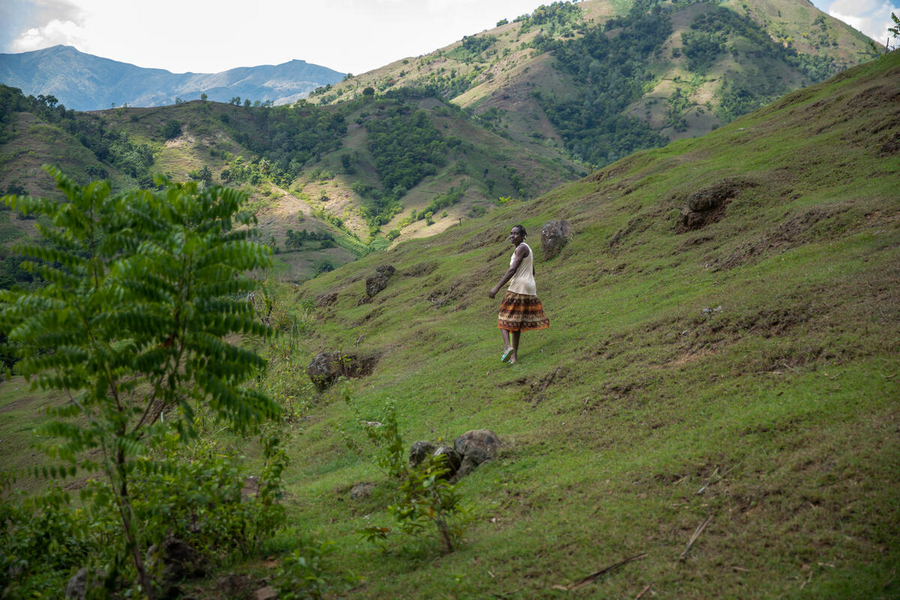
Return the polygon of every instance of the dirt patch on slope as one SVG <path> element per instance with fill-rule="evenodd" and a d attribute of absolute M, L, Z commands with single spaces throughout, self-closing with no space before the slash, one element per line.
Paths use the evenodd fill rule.
<path fill-rule="evenodd" d="M 682 207 L 680 220 L 677 231 L 681 233 L 698 229 L 721 220 L 725 214 L 725 207 L 745 189 L 758 186 L 756 182 L 744 179 L 723 179 L 706 188 L 695 191 L 687 199 L 686 205 Z"/>
<path fill-rule="evenodd" d="M 0 414 L 13 411 L 27 406 L 34 401 L 34 397 L 25 397 L 11 402 L 1 407 L 0 408 Z"/>
<path fill-rule="evenodd" d="M 767 254 L 775 250 L 785 250 L 799 246 L 810 241 L 815 237 L 813 230 L 820 222 L 830 219 L 849 210 L 849 206 L 843 205 L 833 205 L 829 206 L 817 206 L 787 220 L 772 231 L 761 236 L 750 242 L 741 245 L 728 256 L 713 262 L 713 268 L 729 269 L 758 260 Z"/>

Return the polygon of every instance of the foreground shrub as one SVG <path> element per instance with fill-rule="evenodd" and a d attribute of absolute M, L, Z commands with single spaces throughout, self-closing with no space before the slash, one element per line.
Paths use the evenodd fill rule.
<path fill-rule="evenodd" d="M 395 409 L 389 404 L 381 421 L 371 420 L 363 421 L 367 437 L 379 448 L 374 460 L 396 483 L 396 502 L 387 507 L 398 530 L 407 535 L 418 536 L 434 527 L 446 552 L 453 552 L 459 544 L 467 526 L 469 508 L 462 504 L 457 485 L 448 481 L 450 472 L 445 455 L 431 456 L 415 467 L 410 467 L 406 460 L 405 451 L 406 447 L 401 437 Z M 389 527 L 372 526 L 358 532 L 369 542 L 382 543 L 393 530 Z"/>
<path fill-rule="evenodd" d="M 265 361 L 253 352 L 224 341 L 234 334 L 268 336 L 273 332 L 260 322 L 246 296 L 259 285 L 243 273 L 270 266 L 270 249 L 253 241 L 255 218 L 243 209 L 247 195 L 217 185 L 200 189 L 196 181 L 178 185 L 158 176 L 156 192 L 139 190 L 113 195 L 106 180 L 80 187 L 54 168 L 47 167 L 67 201 L 15 196 L 3 197 L 4 204 L 22 213 L 39 215 L 38 230 L 45 242 L 20 244 L 15 251 L 33 259 L 28 266 L 48 284 L 33 291 L 11 290 L 0 292 L 0 328 L 17 348 L 19 361 L 15 368 L 37 388 L 63 391 L 70 401 L 50 411 L 55 420 L 38 430 L 43 450 L 59 464 L 43 469 L 44 476 L 73 476 L 78 472 L 105 473 L 125 545 L 143 594 L 153 600 L 157 597 L 154 580 L 144 565 L 145 550 L 156 534 L 137 512 L 135 488 L 141 475 L 174 472 L 166 463 L 157 461 L 159 447 L 174 434 L 179 444 L 195 439 L 195 410 L 201 407 L 236 431 L 251 431 L 279 412 L 275 402 L 243 385 L 265 368 Z"/>

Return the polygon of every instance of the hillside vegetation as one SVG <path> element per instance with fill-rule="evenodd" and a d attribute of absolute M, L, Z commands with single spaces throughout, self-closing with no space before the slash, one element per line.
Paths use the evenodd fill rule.
<path fill-rule="evenodd" d="M 461 110 L 419 91 L 401 91 L 382 97 L 369 96 L 333 107 L 317 107 L 301 102 L 288 106 L 253 106 L 199 101 L 158 108 L 124 108 L 94 113 L 80 113 L 66 108 L 51 96 L 26 97 L 13 88 L 2 87 L 2 137 L 0 141 L 0 190 L 53 195 L 52 184 L 40 172 L 40 164 L 58 164 L 80 182 L 107 176 L 119 190 L 150 183 L 152 173 L 238 187 L 250 196 L 267 243 L 284 252 L 280 257 L 286 278 L 303 281 L 319 269 L 337 266 L 372 249 L 382 249 L 397 238 L 423 237 L 495 207 L 497 197 L 533 198 L 586 172 L 560 153 L 536 144 L 518 144 L 487 130 Z M 287 230 L 330 232 L 344 251 L 324 253 L 309 247 L 288 247 Z"/>
<path fill-rule="evenodd" d="M 873 48 L 865 36 L 807 3 L 790 0 L 717 1 L 697 0 L 591 0 L 577 3 L 555 2 L 452 45 L 423 56 L 408 58 L 311 93 L 311 100 L 330 104 L 357 95 L 369 87 L 379 91 L 406 86 L 423 86 L 480 116 L 487 124 L 517 140 L 534 139 L 563 146 L 573 156 L 596 166 L 604 166 L 639 149 L 661 146 L 671 140 L 702 135 L 797 88 L 818 82 L 873 55 Z"/>
<path fill-rule="evenodd" d="M 232 75 L 247 84 L 259 71 L 294 78 L 314 67 L 300 63 L 240 70 L 214 78 L 224 88 L 207 91 L 215 102 L 175 100 L 176 106 L 114 109 L 76 116 L 51 93 L 21 99 L 5 123 L 0 158 L 0 188 L 16 190 L 38 185 L 40 164 L 51 162 L 84 179 L 105 175 L 124 188 L 139 182 L 147 186 L 153 173 L 238 186 L 251 197 L 267 242 L 285 252 L 279 258 L 281 276 L 297 282 L 400 240 L 428 237 L 494 208 L 500 199 L 529 199 L 634 152 L 706 133 L 797 88 L 819 81 L 872 55 L 875 48 L 865 36 L 803 2 L 770 0 L 712 2 L 705 0 L 593 0 L 578 3 L 556 2 L 442 49 L 316 89 L 309 99 L 280 107 L 241 97 L 243 89 L 224 86 Z M 83 67 L 100 78 L 114 71 L 132 83 L 148 79 L 118 62 L 98 60 Z M 333 235 L 337 248 L 287 245 L 289 230 Z M 73 50 L 60 47 L 43 51 L 58 64 L 81 64 L 86 55 L 69 56 Z M 196 98 L 204 77 L 196 74 L 181 83 L 195 86 L 183 98 Z M 44 58 L 34 53 L 7 57 L 26 64 L 38 63 Z M 97 139 L 106 139 L 108 148 L 98 148 Z"/>
<path fill-rule="evenodd" d="M 283 402 L 303 388 L 302 370 L 315 352 L 336 350 L 379 357 L 374 373 L 307 400 L 310 413 L 298 424 L 293 440 L 294 467 L 286 474 L 296 524 L 338 544 L 341 565 L 365 578 L 351 596 L 374 598 L 419 597 L 554 597 L 554 589 L 641 552 L 649 555 L 602 578 L 575 596 L 634 597 L 646 587 L 671 597 L 893 597 L 900 591 L 894 573 L 900 563 L 898 356 L 900 212 L 895 178 L 900 166 L 900 54 L 893 54 L 796 93 L 703 137 L 640 153 L 532 202 L 518 203 L 424 241 L 405 242 L 385 255 L 371 256 L 303 285 L 298 296 L 315 307 L 299 352 L 273 360 L 271 374 L 285 380 Z M 388 543 L 386 554 L 361 542 L 354 532 L 373 524 L 391 524 L 384 510 L 393 500 L 392 485 L 367 458 L 347 451 L 346 441 L 364 445 L 353 425 L 355 418 L 378 420 L 388 399 L 395 405 L 405 441 L 452 439 L 468 429 L 491 428 L 506 442 L 499 460 L 482 466 L 459 486 L 476 519 L 461 550 L 441 557 L 435 540 L 413 550 L 400 539 Z M 505 240 L 511 224 L 524 223 L 537 253 L 540 224 L 560 217 L 573 223 L 575 237 L 557 259 L 537 262 L 538 291 L 551 318 L 550 330 L 524 334 L 517 366 L 501 365 L 495 310 L 486 293 L 506 267 L 510 250 Z M 693 194 L 722 190 L 724 204 L 688 229 L 680 213 Z M 385 263 L 398 269 L 387 288 L 370 303 L 360 303 L 366 278 Z M 364 480 L 377 484 L 372 498 L 351 500 L 350 488 Z M 683 561 L 678 558 L 705 519 L 711 519 Z"/>

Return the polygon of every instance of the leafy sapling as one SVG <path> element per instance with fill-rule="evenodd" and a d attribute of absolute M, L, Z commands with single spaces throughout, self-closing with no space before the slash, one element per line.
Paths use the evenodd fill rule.
<path fill-rule="evenodd" d="M 183 443 L 195 437 L 195 408 L 201 405 L 239 431 L 250 431 L 279 412 L 276 402 L 243 385 L 265 368 L 265 361 L 253 352 L 224 341 L 233 334 L 269 336 L 273 331 L 259 321 L 253 308 L 244 298 L 259 285 L 243 273 L 269 266 L 271 250 L 253 240 L 254 217 L 242 209 L 247 197 L 239 191 L 219 186 L 200 188 L 197 182 L 178 184 L 157 176 L 158 191 L 137 190 L 113 195 L 106 180 L 80 187 L 55 168 L 46 167 L 67 201 L 6 195 L 1 201 L 14 210 L 43 217 L 36 225 L 46 244 L 29 242 L 17 246 L 17 252 L 33 260 L 27 265 L 48 284 L 35 290 L 5 290 L 0 293 L 0 328 L 19 351 L 17 369 L 35 388 L 63 391 L 69 402 L 51 411 L 56 420 L 38 430 L 45 452 L 63 466 L 50 468 L 50 475 L 103 471 L 109 480 L 119 521 L 142 593 L 153 600 L 157 593 L 143 558 L 149 535 L 135 513 L 133 486 L 137 468 L 145 470 L 154 448 L 173 430 Z"/>
<path fill-rule="evenodd" d="M 400 435 L 395 408 L 389 404 L 381 421 L 363 421 L 369 439 L 381 447 L 375 462 L 398 482 L 396 503 L 389 506 L 388 510 L 400 531 L 408 535 L 417 536 L 434 527 L 445 550 L 451 553 L 457 548 L 468 523 L 469 507 L 462 504 L 457 485 L 448 481 L 450 471 L 444 455 L 430 456 L 415 467 L 410 467 L 405 458 L 405 445 Z M 371 526 L 358 531 L 363 538 L 372 543 L 381 544 L 392 530 L 383 526 Z"/>

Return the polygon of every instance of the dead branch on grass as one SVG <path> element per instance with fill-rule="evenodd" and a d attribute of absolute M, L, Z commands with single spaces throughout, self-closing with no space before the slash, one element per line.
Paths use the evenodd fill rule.
<path fill-rule="evenodd" d="M 699 536 L 709 523 L 712 519 L 712 515 L 709 515 L 698 527 L 693 534 L 690 539 L 685 549 L 680 556 L 680 560 L 685 560 L 685 559 L 691 548 Z"/>
<path fill-rule="evenodd" d="M 592 583 L 604 575 L 626 564 L 643 558 L 649 555 L 643 553 L 625 559 L 617 563 L 604 568 L 589 575 L 575 582 L 565 585 L 555 585 L 551 588 L 566 591 L 574 591 Z"/>
<path fill-rule="evenodd" d="M 640 600 L 651 588 L 653 584 L 651 583 L 646 586 L 635 598 L 635 600 Z"/>
<path fill-rule="evenodd" d="M 711 475 L 707 481 L 694 495 L 700 495 L 703 491 L 707 489 L 709 485 L 713 482 L 713 480 L 717 475 L 719 471 L 718 466 Z"/>

